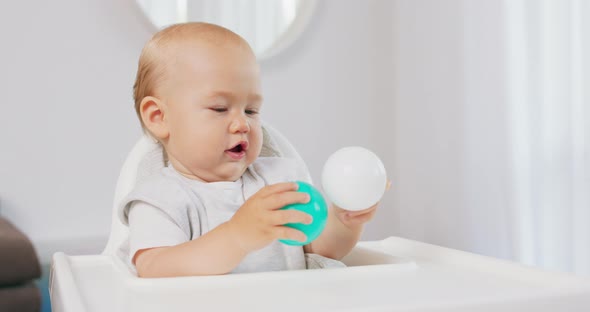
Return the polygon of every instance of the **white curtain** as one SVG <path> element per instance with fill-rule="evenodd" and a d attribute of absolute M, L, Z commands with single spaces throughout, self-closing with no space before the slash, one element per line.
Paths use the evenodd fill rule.
<path fill-rule="evenodd" d="M 387 234 L 394 229 L 403 237 L 552 269 L 590 275 L 590 0 L 396 0 L 393 12 L 393 65 L 385 69 L 393 72 L 393 115 L 383 114 L 377 117 L 378 140 L 385 143 L 383 151 L 393 181 L 392 194 L 386 198 L 381 218 L 374 222 Z"/>
<path fill-rule="evenodd" d="M 512 168 L 511 183 L 511 201 L 513 216 L 513 255 L 517 260 L 547 268 L 574 272 L 586 275 L 590 274 L 590 10 L 590 1 L 580 0 L 506 0 L 507 76 L 507 81 Z"/>

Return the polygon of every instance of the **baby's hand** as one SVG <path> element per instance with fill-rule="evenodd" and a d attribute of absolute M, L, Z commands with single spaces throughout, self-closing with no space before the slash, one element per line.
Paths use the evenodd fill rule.
<path fill-rule="evenodd" d="M 376 204 L 366 209 L 359 211 L 348 211 L 341 208 L 333 204 L 334 209 L 337 216 L 341 223 L 350 228 L 358 227 L 370 221 L 374 216 L 379 203 L 378 201 Z M 387 182 L 386 190 L 389 190 L 391 186 L 391 181 Z"/>
<path fill-rule="evenodd" d="M 370 221 L 374 216 L 379 203 L 376 204 L 364 210 L 358 211 L 351 211 L 345 210 L 334 205 L 333 205 L 336 215 L 341 222 L 346 226 L 350 228 L 354 228 L 362 225 Z"/>
<path fill-rule="evenodd" d="M 312 222 L 312 218 L 309 214 L 296 210 L 279 210 L 287 205 L 297 203 L 307 203 L 310 199 L 307 193 L 297 192 L 298 186 L 296 183 L 289 182 L 271 185 L 263 188 L 247 200 L 234 215 L 228 223 L 232 235 L 236 241 L 247 253 L 264 247 L 277 239 L 286 239 L 300 241 L 306 241 L 306 235 L 300 231 L 283 225 L 287 223 L 301 223 L 308 224 Z"/>

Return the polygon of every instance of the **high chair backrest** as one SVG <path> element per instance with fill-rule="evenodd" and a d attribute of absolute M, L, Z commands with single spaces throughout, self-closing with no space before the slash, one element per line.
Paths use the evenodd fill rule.
<path fill-rule="evenodd" d="M 117 183 L 114 198 L 114 202 L 112 210 L 112 222 L 108 242 L 102 254 L 115 255 L 117 250 L 127 237 L 128 231 L 127 227 L 119 220 L 117 211 L 121 202 L 133 189 L 137 183 L 164 167 L 163 151 L 161 145 L 152 138 L 147 135 L 143 135 L 134 146 L 128 155 L 122 167 Z M 303 160 L 293 146 L 282 134 L 272 127 L 263 122 L 263 145 L 260 157 L 283 157 L 295 159 L 299 164 L 301 168 L 305 168 L 305 174 L 308 181 L 311 181 L 311 177 Z"/>

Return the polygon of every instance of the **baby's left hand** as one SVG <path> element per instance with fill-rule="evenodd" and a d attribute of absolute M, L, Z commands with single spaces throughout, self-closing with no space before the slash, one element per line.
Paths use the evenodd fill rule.
<path fill-rule="evenodd" d="M 349 211 L 333 205 L 336 215 L 341 222 L 346 226 L 350 228 L 361 226 L 371 220 L 374 216 L 379 203 L 378 201 L 376 204 L 366 209 L 358 211 Z M 387 182 L 386 190 L 389 190 L 391 186 L 391 181 Z"/>
<path fill-rule="evenodd" d="M 341 223 L 350 228 L 354 228 L 360 226 L 361 226 L 371 220 L 374 216 L 378 207 L 379 203 L 378 203 L 365 210 L 357 211 L 348 211 L 334 205 L 334 209 L 336 214 Z"/>

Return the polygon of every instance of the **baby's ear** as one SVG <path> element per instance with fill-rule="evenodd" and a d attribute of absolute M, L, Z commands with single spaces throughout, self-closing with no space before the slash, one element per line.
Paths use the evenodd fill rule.
<path fill-rule="evenodd" d="M 155 97 L 151 96 L 147 96 L 141 101 L 139 109 L 142 121 L 149 132 L 157 139 L 161 141 L 167 139 L 169 135 L 169 131 L 167 125 L 165 121 L 164 114 L 165 113 L 162 101 Z"/>

